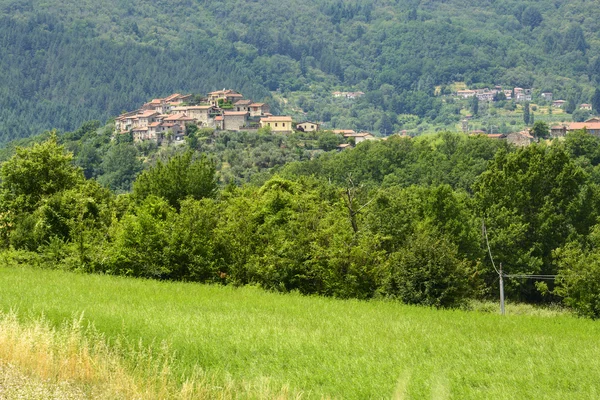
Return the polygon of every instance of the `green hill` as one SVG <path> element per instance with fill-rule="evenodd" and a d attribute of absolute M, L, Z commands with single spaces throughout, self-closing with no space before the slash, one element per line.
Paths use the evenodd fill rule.
<path fill-rule="evenodd" d="M 298 115 L 336 125 L 386 131 L 403 126 L 395 115 L 411 114 L 432 122 L 446 112 L 440 99 L 433 97 L 433 87 L 459 81 L 471 86 L 499 84 L 534 88 L 535 92 L 548 91 L 573 102 L 589 102 L 592 89 L 600 77 L 598 11 L 583 0 L 545 3 L 504 0 L 489 2 L 390 0 L 365 2 L 321 0 L 306 2 L 295 0 L 271 1 L 185 1 L 162 3 L 143 1 L 68 2 L 27 0 L 0 0 L 0 142 L 54 128 L 70 131 L 87 119 L 107 119 L 126 109 L 133 109 L 148 99 L 177 91 L 201 93 L 230 86 L 257 100 L 268 100 L 278 109 L 269 92 L 277 91 L 286 98 L 296 91 L 311 93 L 302 100 Z M 330 92 L 337 89 L 360 90 L 367 94 L 362 100 L 348 104 L 331 103 Z"/>

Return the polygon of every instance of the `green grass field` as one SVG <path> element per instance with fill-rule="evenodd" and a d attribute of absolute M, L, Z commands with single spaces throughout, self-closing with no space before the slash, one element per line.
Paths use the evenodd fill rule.
<path fill-rule="evenodd" d="M 492 399 L 590 399 L 600 397 L 600 323 L 566 315 L 548 316 L 499 315 L 476 312 L 435 310 L 377 301 L 368 302 L 268 293 L 256 288 L 238 288 L 162 282 L 22 268 L 0 268 L 0 311 L 16 310 L 22 323 L 43 314 L 56 326 L 81 314 L 110 342 L 142 343 L 146 346 L 165 341 L 175 356 L 171 367 L 181 381 L 198 367 L 216 382 L 267 382 L 274 388 L 289 387 L 289 393 L 302 393 L 302 398 L 336 398 L 359 399 L 377 398 Z"/>

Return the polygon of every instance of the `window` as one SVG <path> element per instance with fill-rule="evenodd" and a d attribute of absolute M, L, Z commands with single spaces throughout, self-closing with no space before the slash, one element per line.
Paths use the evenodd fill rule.
<path fill-rule="evenodd" d="M 285 123 L 282 123 L 282 127 L 285 127 Z"/>
<path fill-rule="evenodd" d="M 278 125 L 278 123 L 275 123 L 275 127 L 279 126 Z"/>

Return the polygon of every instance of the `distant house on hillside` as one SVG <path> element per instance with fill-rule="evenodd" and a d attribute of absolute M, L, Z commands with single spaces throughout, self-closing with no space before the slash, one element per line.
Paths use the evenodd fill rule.
<path fill-rule="evenodd" d="M 458 90 L 457 92 L 457 96 L 464 98 L 467 98 L 475 96 L 477 93 L 476 91 L 472 90 Z"/>
<path fill-rule="evenodd" d="M 553 96 L 552 92 L 545 92 L 541 94 L 542 99 L 543 99 L 550 102 L 553 100 Z"/>
<path fill-rule="evenodd" d="M 317 123 L 316 123 L 308 121 L 306 122 L 300 123 L 296 125 L 296 129 L 300 131 L 307 132 L 311 132 L 318 131 L 320 127 L 321 126 Z"/>
<path fill-rule="evenodd" d="M 357 133 L 353 130 L 347 129 L 335 129 L 331 131 L 335 134 L 345 135 L 348 134 L 355 134 Z"/>
<path fill-rule="evenodd" d="M 567 131 L 572 131 L 586 129 L 586 131 L 590 134 L 594 136 L 600 137 L 600 122 L 574 122 L 570 124 L 569 124 L 567 128 Z"/>
<path fill-rule="evenodd" d="M 260 119 L 260 123 L 261 127 L 270 127 L 273 133 L 291 133 L 293 130 L 292 122 L 293 123 L 291 116 L 269 116 Z"/>
<path fill-rule="evenodd" d="M 484 101 L 491 102 L 494 100 L 495 94 L 494 92 L 486 92 L 484 93 L 478 93 L 476 96 L 479 101 Z"/>
<path fill-rule="evenodd" d="M 592 108 L 592 105 L 590 104 L 584 103 L 580 105 L 579 108 L 583 110 L 590 110 L 591 112 Z"/>
<path fill-rule="evenodd" d="M 234 91 L 230 89 L 226 90 L 225 89 L 217 91 L 211 92 L 208 95 L 208 100 L 210 104 L 214 106 L 218 106 L 219 99 L 220 100 L 226 101 L 233 104 L 239 100 L 243 99 L 243 95 Z"/>
<path fill-rule="evenodd" d="M 552 103 L 552 107 L 561 108 L 563 107 L 566 102 L 565 100 L 554 100 Z"/>
<path fill-rule="evenodd" d="M 552 126 L 550 129 L 550 136 L 553 137 L 563 137 L 565 136 L 567 131 L 567 127 L 563 125 L 555 125 L 557 126 Z"/>
<path fill-rule="evenodd" d="M 358 133 L 349 133 L 342 135 L 346 138 L 354 138 L 355 142 L 355 144 L 358 144 L 364 141 L 369 140 L 373 140 L 377 139 L 370 133 L 368 132 L 362 132 Z"/>

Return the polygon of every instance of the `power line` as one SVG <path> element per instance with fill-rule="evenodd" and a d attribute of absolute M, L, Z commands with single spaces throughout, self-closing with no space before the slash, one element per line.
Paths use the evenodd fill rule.
<path fill-rule="evenodd" d="M 532 278 L 530 279 L 545 280 L 554 280 L 556 279 L 558 275 L 550 275 L 530 274 L 504 274 L 504 277 L 511 278 L 523 279 L 527 279 Z"/>
<path fill-rule="evenodd" d="M 499 276 L 501 276 L 501 274 L 496 267 L 494 262 L 489 244 L 486 226 L 485 225 L 485 221 L 482 217 L 482 228 L 486 241 L 487 247 L 491 262 L 494 269 Z"/>

